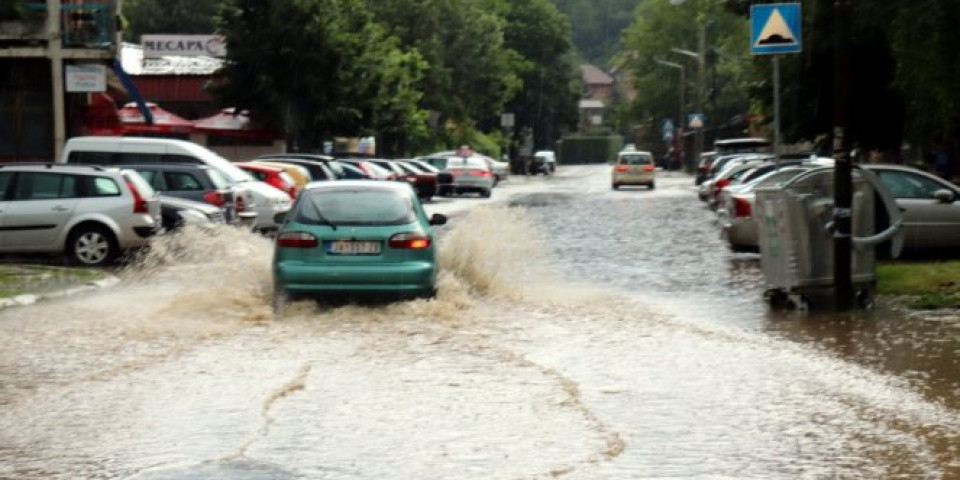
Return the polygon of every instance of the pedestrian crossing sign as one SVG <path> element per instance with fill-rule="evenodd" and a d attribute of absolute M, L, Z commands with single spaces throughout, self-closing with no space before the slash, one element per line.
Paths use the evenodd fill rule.
<path fill-rule="evenodd" d="M 801 39 L 801 3 L 777 3 L 775 4 L 756 4 L 751 6 L 751 53 L 755 55 L 793 53 L 800 53 L 802 44 Z"/>

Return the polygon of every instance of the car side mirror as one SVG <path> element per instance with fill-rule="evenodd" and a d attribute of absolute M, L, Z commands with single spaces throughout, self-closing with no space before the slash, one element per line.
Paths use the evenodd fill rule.
<path fill-rule="evenodd" d="M 934 192 L 933 195 L 934 198 L 941 203 L 945 203 L 948 204 L 953 203 L 956 199 L 954 193 L 947 189 L 939 189 Z"/>
<path fill-rule="evenodd" d="M 287 211 L 283 211 L 275 213 L 274 218 L 274 222 L 279 225 L 284 223 L 286 220 L 287 216 L 289 212 Z"/>
<path fill-rule="evenodd" d="M 447 217 L 442 214 L 436 213 L 431 216 L 429 220 L 429 224 L 437 226 L 444 225 L 447 223 Z"/>

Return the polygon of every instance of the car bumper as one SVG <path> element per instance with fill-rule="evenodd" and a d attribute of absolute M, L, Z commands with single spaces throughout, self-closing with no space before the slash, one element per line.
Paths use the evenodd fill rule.
<path fill-rule="evenodd" d="M 733 249 L 750 249 L 759 248 L 758 237 L 756 222 L 749 218 L 726 218 L 721 221 L 722 235 Z"/>
<path fill-rule="evenodd" d="M 647 185 L 655 183 L 655 174 L 639 174 L 633 175 L 625 174 L 613 175 L 612 183 L 619 185 Z"/>
<path fill-rule="evenodd" d="M 435 288 L 436 274 L 435 264 L 430 262 L 413 262 L 385 265 L 324 265 L 293 261 L 286 261 L 276 264 L 274 272 L 275 284 L 290 293 L 361 292 L 429 292 Z"/>

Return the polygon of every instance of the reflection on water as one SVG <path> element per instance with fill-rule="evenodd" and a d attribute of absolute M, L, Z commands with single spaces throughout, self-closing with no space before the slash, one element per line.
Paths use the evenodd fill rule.
<path fill-rule="evenodd" d="M 295 303 L 281 321 L 273 321 L 268 309 L 270 242 L 242 231 L 184 232 L 124 273 L 124 286 L 82 299 L 68 299 L 0 313 L 0 335 L 10 340 L 0 354 L 0 478 L 432 478 L 455 479 L 492 478 L 950 478 L 959 474 L 960 421 L 956 409 L 923 398 L 910 378 L 889 375 L 858 358 L 872 332 L 851 332 L 845 341 L 824 320 L 767 317 L 749 258 L 733 259 L 724 252 L 702 209 L 688 208 L 663 185 L 639 202 L 634 194 L 539 198 L 536 208 L 479 208 L 446 227 L 440 243 L 441 274 L 438 298 L 377 306 L 353 305 L 332 309 L 309 302 Z"/>

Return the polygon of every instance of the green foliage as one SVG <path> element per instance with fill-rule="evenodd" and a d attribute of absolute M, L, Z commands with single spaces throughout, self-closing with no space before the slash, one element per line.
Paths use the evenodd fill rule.
<path fill-rule="evenodd" d="M 337 135 L 356 136 L 360 134 L 385 132 L 385 149 L 401 147 L 408 139 L 416 139 L 424 136 L 426 116 L 416 106 L 420 93 L 413 87 L 421 77 L 424 66 L 418 52 L 404 50 L 375 22 L 360 0 L 226 0 L 222 13 L 222 30 L 227 38 L 228 55 L 225 73 L 229 81 L 214 89 L 223 103 L 249 109 L 269 124 L 284 126 L 291 149 L 316 150 L 324 140 Z"/>
<path fill-rule="evenodd" d="M 553 0 L 553 2 L 562 13 L 573 21 L 573 42 L 580 54 L 587 62 L 599 65 L 607 65 L 614 55 L 622 49 L 621 40 L 621 32 L 634 21 L 634 9 L 644 0 Z"/>
<path fill-rule="evenodd" d="M 748 91 L 749 67 L 747 20 L 731 13 L 716 2 L 694 0 L 673 6 L 669 0 L 650 0 L 637 7 L 635 23 L 624 31 L 625 51 L 614 61 L 631 72 L 637 95 L 629 111 L 635 121 L 658 129 L 662 118 L 677 118 L 682 87 L 684 92 L 684 116 L 694 111 L 697 105 L 698 67 L 697 60 L 671 51 L 677 49 L 697 52 L 701 25 L 709 48 L 705 53 L 704 109 L 709 127 L 721 123 L 747 110 L 749 103 Z M 657 61 L 668 61 L 682 66 L 685 83 L 680 87 L 680 69 L 663 66 Z"/>
<path fill-rule="evenodd" d="M 611 162 L 616 158 L 616 154 L 623 148 L 624 140 L 620 135 L 572 135 L 562 138 L 558 162 L 562 164 L 605 163 Z"/>
<path fill-rule="evenodd" d="M 513 142 L 520 142 L 520 133 L 528 129 L 533 133 L 535 149 L 549 148 L 563 132 L 575 128 L 578 117 L 576 107 L 580 89 L 576 77 L 577 71 L 571 55 L 570 23 L 548 0 L 516 0 L 510 3 L 505 34 L 506 46 L 516 51 L 523 60 L 516 66 L 523 86 L 506 106 L 506 111 L 513 113 L 515 117 Z"/>
<path fill-rule="evenodd" d="M 130 23 L 124 33 L 125 41 L 139 43 L 141 34 L 213 34 L 216 28 L 216 14 L 224 0 L 124 0 L 123 5 L 123 13 Z"/>

